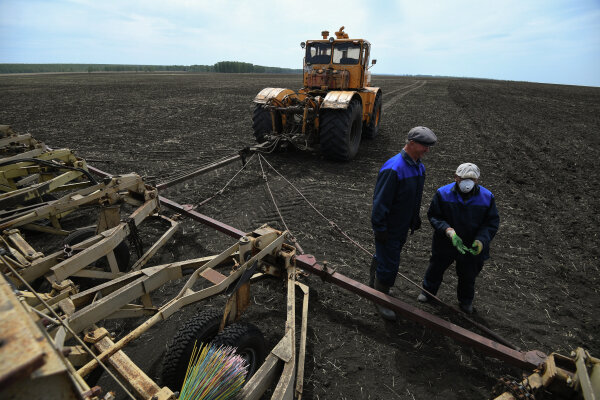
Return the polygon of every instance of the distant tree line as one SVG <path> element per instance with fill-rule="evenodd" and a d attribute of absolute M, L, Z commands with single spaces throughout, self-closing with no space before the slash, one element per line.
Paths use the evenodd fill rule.
<path fill-rule="evenodd" d="M 212 65 L 132 65 L 110 64 L 7 64 L 0 64 L 0 73 L 31 73 L 54 72 L 151 72 L 171 71 L 192 72 L 211 72 L 234 73 L 301 73 L 302 69 L 297 69 L 261 66 L 249 63 L 232 61 L 222 61 Z"/>

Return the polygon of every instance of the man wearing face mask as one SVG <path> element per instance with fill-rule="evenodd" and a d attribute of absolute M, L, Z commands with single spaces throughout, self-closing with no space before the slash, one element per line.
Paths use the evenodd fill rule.
<path fill-rule="evenodd" d="M 434 231 L 431 258 L 423 282 L 423 288 L 432 294 L 436 294 L 442 282 L 444 272 L 455 260 L 458 279 L 457 296 L 461 310 L 469 314 L 473 313 L 473 305 L 475 280 L 482 268 L 485 260 L 489 258 L 489 246 L 499 227 L 499 217 L 493 194 L 487 189 L 479 185 L 480 169 L 473 163 L 465 163 L 458 166 L 455 175 L 455 182 L 439 188 L 434 196 L 427 214 Z M 423 292 L 417 298 L 422 302 L 428 301 L 427 293 Z"/>
<path fill-rule="evenodd" d="M 373 197 L 373 203 L 371 220 L 375 239 L 376 254 L 371 263 L 369 285 L 381 292 L 388 294 L 395 281 L 399 268 L 400 254 L 403 246 L 406 241 L 409 230 L 413 232 L 421 227 L 421 220 L 419 214 L 425 177 L 425 167 L 421 161 L 423 157 L 436 142 L 438 137 L 428 127 L 418 126 L 408 132 L 406 143 L 402 151 L 385 162 L 378 174 Z M 387 320 L 395 320 L 396 316 L 393 310 L 377 305 L 377 309 L 382 317 Z"/>

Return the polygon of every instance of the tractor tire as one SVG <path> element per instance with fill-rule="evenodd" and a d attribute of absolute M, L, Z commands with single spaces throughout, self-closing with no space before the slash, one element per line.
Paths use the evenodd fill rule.
<path fill-rule="evenodd" d="M 262 143 L 266 141 L 266 135 L 273 133 L 273 125 L 271 116 L 271 112 L 262 106 L 257 104 L 254 110 L 252 120 L 252 126 L 255 138 L 258 143 Z M 282 128 L 282 121 L 281 116 L 278 112 L 274 113 L 275 119 L 275 133 L 281 132 Z"/>
<path fill-rule="evenodd" d="M 161 381 L 163 385 L 167 386 L 173 391 L 179 391 L 183 384 L 195 342 L 198 347 L 203 343 L 209 344 L 216 336 L 224 313 L 220 310 L 212 309 L 202 311 L 183 324 L 173 338 L 167 345 L 166 353 L 163 363 Z"/>
<path fill-rule="evenodd" d="M 353 99 L 345 110 L 329 109 L 323 110 L 320 120 L 320 138 L 321 152 L 326 156 L 332 159 L 340 161 L 348 161 L 352 159 L 358 151 L 362 132 L 362 107 L 359 100 Z"/>
<path fill-rule="evenodd" d="M 246 360 L 248 367 L 248 372 L 246 378 L 246 382 L 260 368 L 266 356 L 266 346 L 264 338 L 260 330 L 254 324 L 238 322 L 228 326 L 220 333 L 216 336 L 212 343 L 216 345 L 222 345 L 236 348 L 236 353 Z"/>
<path fill-rule="evenodd" d="M 75 230 L 64 239 L 64 244 L 72 246 L 88 239 L 96 235 L 96 228 L 92 226 Z M 129 270 L 130 254 L 129 248 L 126 242 L 122 241 L 114 250 L 115 257 L 120 271 L 125 272 Z M 109 271 L 110 269 L 108 261 L 106 257 L 103 257 L 95 262 L 95 266 L 104 270 Z"/>
<path fill-rule="evenodd" d="M 375 139 L 378 134 L 379 127 L 382 114 L 382 96 L 381 92 L 378 92 L 375 99 L 372 113 L 370 118 L 369 123 L 364 124 L 363 128 L 362 137 L 366 139 Z"/>

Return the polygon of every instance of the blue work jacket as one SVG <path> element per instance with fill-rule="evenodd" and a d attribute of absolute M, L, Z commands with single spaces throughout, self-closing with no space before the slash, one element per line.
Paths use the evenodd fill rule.
<path fill-rule="evenodd" d="M 373 230 L 381 232 L 387 231 L 388 235 L 392 240 L 406 237 L 409 227 L 418 220 L 425 177 L 425 167 L 420 160 L 415 161 L 403 150 L 384 164 L 379 172 L 375 186 L 371 219 Z"/>
<path fill-rule="evenodd" d="M 456 183 L 451 183 L 438 189 L 431 202 L 427 215 L 429 220 L 435 231 L 433 239 L 433 251 L 452 251 L 452 244 L 445 234 L 447 228 L 452 227 L 466 246 L 470 247 L 475 240 L 479 240 L 483 243 L 482 259 L 489 259 L 489 246 L 499 227 L 500 220 L 493 194 L 485 188 L 476 184 L 473 195 L 464 200 L 460 193 Z"/>

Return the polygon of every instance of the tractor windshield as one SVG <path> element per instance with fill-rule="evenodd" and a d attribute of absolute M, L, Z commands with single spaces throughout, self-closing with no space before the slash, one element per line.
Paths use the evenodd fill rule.
<path fill-rule="evenodd" d="M 333 63 L 338 64 L 358 64 L 360 57 L 361 47 L 360 43 L 345 42 L 334 44 L 333 59 Z"/>
<path fill-rule="evenodd" d="M 306 64 L 329 64 L 331 60 L 331 43 L 323 43 L 317 42 L 315 43 L 311 43 L 307 46 L 306 55 Z"/>

